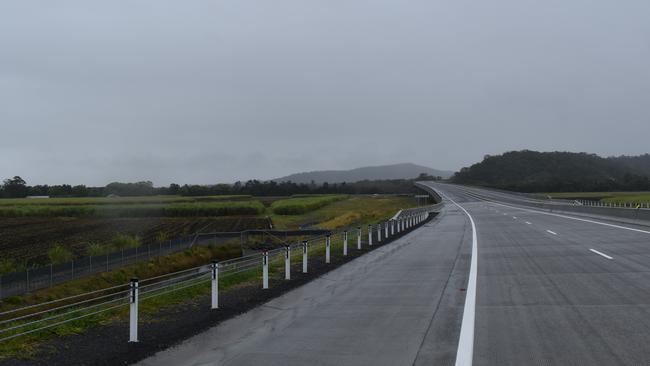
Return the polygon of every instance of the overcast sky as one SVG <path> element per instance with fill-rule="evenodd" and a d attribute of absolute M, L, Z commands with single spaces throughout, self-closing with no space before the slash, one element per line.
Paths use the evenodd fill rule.
<path fill-rule="evenodd" d="M 103 185 L 111 181 L 152 180 L 156 185 L 227 182 L 252 178 L 267 179 L 305 170 L 340 169 L 400 162 L 411 162 L 453 171 L 482 159 L 484 155 L 519 149 L 586 151 L 603 155 L 638 154 L 650 151 L 650 0 L 505 0 L 477 1 L 447 0 L 357 0 L 53 1 L 3 0 L 0 6 L 0 179 L 19 174 L 31 184 L 76 184 Z"/>

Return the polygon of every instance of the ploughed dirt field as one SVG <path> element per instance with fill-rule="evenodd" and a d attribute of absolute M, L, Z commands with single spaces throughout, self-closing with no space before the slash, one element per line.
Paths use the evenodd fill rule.
<path fill-rule="evenodd" d="M 87 246 L 91 242 L 100 244 L 109 243 L 116 234 L 138 235 L 144 245 L 155 242 L 157 237 L 162 233 L 169 239 L 174 239 L 199 232 L 239 231 L 249 229 L 269 229 L 269 222 L 267 218 L 257 217 L 227 216 L 225 217 L 168 217 L 134 218 L 62 217 L 37 218 L 39 217 L 5 218 L 0 219 L 0 253 L 5 257 L 10 258 L 19 263 L 36 264 L 42 264 L 47 262 L 47 256 L 46 251 L 55 244 L 60 244 L 69 248 L 74 252 L 75 256 L 84 256 Z"/>

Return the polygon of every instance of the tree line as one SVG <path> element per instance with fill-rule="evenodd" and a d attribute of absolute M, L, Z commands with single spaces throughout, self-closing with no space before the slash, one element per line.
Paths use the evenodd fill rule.
<path fill-rule="evenodd" d="M 565 152 L 541 152 L 524 150 L 507 152 L 501 155 L 486 155 L 482 161 L 471 166 L 462 169 L 453 176 L 451 180 L 456 183 L 477 185 L 522 192 L 577 192 L 600 191 L 645 191 L 650 190 L 650 155 L 614 157 L 604 158 L 594 154 Z"/>
<path fill-rule="evenodd" d="M 113 195 L 120 196 L 142 196 L 165 195 L 200 196 L 217 195 L 286 196 L 300 194 L 402 194 L 417 193 L 418 189 L 412 184 L 416 180 L 437 180 L 441 177 L 433 177 L 423 173 L 418 177 L 413 179 L 369 180 L 352 183 L 299 183 L 252 180 L 230 184 L 198 185 L 181 185 L 173 183 L 166 187 L 155 187 L 151 181 L 144 181 L 132 183 L 113 182 L 103 187 L 88 187 L 84 185 L 39 185 L 29 186 L 25 180 L 18 176 L 4 180 L 0 190 L 0 198 L 21 198 L 29 196 L 70 197 L 101 197 Z"/>

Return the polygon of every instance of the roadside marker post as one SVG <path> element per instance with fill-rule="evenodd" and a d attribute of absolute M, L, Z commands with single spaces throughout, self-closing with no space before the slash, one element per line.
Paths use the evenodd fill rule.
<path fill-rule="evenodd" d="M 331 238 L 331 234 L 327 234 L 326 237 L 326 243 L 325 260 L 326 264 L 329 264 L 330 262 L 330 254 Z"/>
<path fill-rule="evenodd" d="M 303 273 L 307 273 L 308 269 L 308 243 L 307 241 L 303 241 L 302 244 L 303 255 L 302 270 Z"/>
<path fill-rule="evenodd" d="M 290 280 L 290 253 L 291 249 L 290 245 L 286 245 L 285 248 L 285 280 Z"/>
<path fill-rule="evenodd" d="M 348 233 L 346 229 L 343 234 L 343 255 L 346 256 L 347 256 L 348 246 Z"/>
<path fill-rule="evenodd" d="M 212 272 L 211 281 L 211 309 L 218 309 L 218 270 L 219 266 L 218 262 L 214 261 L 213 260 L 211 268 Z"/>
<path fill-rule="evenodd" d="M 139 292 L 139 288 L 138 284 L 139 282 L 138 278 L 132 278 L 130 285 L 130 323 L 129 342 L 138 342 L 138 310 Z"/>
<path fill-rule="evenodd" d="M 372 225 L 368 225 L 368 241 L 369 246 L 372 246 Z"/>
<path fill-rule="evenodd" d="M 391 221 L 391 236 L 394 236 L 395 234 L 395 220 L 391 220 L 390 223 Z"/>
<path fill-rule="evenodd" d="M 380 222 L 377 226 L 377 242 L 380 243 L 382 239 L 381 235 L 382 236 L 381 224 Z"/>
<path fill-rule="evenodd" d="M 357 250 L 361 250 L 362 246 L 361 239 L 362 233 L 362 229 L 360 225 L 357 229 L 357 234 L 358 232 L 357 239 Z"/>
<path fill-rule="evenodd" d="M 385 222 L 384 224 L 385 234 L 385 235 L 386 240 L 389 236 L 389 226 L 388 222 Z"/>
<path fill-rule="evenodd" d="M 269 287 L 269 279 L 268 268 L 269 264 L 268 259 L 268 251 L 265 250 L 262 255 L 262 260 L 263 280 L 262 288 L 264 289 L 268 289 Z"/>

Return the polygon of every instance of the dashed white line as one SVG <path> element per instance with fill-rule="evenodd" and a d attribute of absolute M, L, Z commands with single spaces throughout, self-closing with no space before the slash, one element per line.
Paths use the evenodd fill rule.
<path fill-rule="evenodd" d="M 555 232 L 550 230 L 546 230 L 547 232 L 553 235 L 559 235 Z"/>
<path fill-rule="evenodd" d="M 524 222 L 528 225 L 531 225 L 532 223 L 528 221 Z"/>
<path fill-rule="evenodd" d="M 614 258 L 601 252 L 594 249 L 589 249 L 590 251 L 603 257 L 609 260 L 611 260 Z"/>
<path fill-rule="evenodd" d="M 514 217 L 512 218 L 516 220 L 518 218 L 516 216 L 512 216 Z"/>

